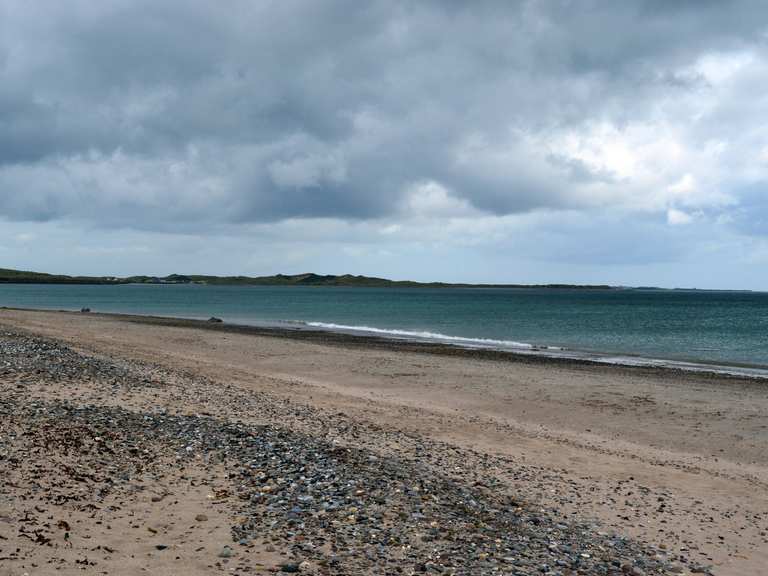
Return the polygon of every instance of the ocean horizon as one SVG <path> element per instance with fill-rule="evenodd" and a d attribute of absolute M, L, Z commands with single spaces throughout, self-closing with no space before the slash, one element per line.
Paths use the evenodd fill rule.
<path fill-rule="evenodd" d="M 229 323 L 268 327 L 321 330 L 404 340 L 428 342 L 629 365 L 667 366 L 691 370 L 713 370 L 745 375 L 768 376 L 768 292 L 622 289 L 602 290 L 491 288 L 391 288 L 171 285 L 119 285 L 115 286 L 7 284 L 0 286 L 0 306 L 57 310 L 89 309 L 99 312 L 205 319 L 214 316 Z"/>

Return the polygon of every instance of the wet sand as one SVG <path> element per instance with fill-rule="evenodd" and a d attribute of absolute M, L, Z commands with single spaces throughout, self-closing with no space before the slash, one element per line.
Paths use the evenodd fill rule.
<path fill-rule="evenodd" d="M 360 446 L 383 458 L 398 458 L 429 463 L 434 454 L 461 453 L 459 460 L 479 471 L 496 496 L 509 493 L 526 510 L 538 509 L 573 522 L 590 522 L 596 534 L 625 535 L 662 557 L 668 568 L 686 573 L 709 566 L 714 574 L 762 574 L 768 562 L 768 382 L 670 370 L 605 366 L 431 346 L 323 334 L 240 329 L 204 323 L 82 314 L 0 310 L 0 327 L 55 338 L 87 356 L 114 362 L 136 362 L 167 374 L 153 388 L 107 393 L 100 378 L 61 387 L 27 377 L 23 396 L 145 411 L 163 409 L 173 414 L 208 413 L 249 424 L 285 424 L 312 437 L 320 435 L 341 445 Z M 226 473 L 211 462 L 202 470 L 192 467 L 173 483 L 186 482 L 175 513 L 191 515 L 211 492 L 197 489 L 197 482 L 223 481 Z M 282 414 L 277 421 L 255 408 L 233 414 L 231 396 L 265 395 L 269 402 L 287 402 L 298 415 Z M 226 538 L 228 520 L 222 519 L 209 547 L 197 552 L 200 561 L 185 568 L 194 573 L 230 568 L 213 554 Z M 280 548 L 262 543 L 250 549 L 265 570 L 279 565 Z M 205 387 L 181 394 L 167 382 L 182 386 L 185 379 L 206 381 Z M 142 566 L 159 569 L 158 551 L 150 551 Z M 50 546 L 38 546 L 28 562 L 41 561 Z M 0 537 L 13 520 L 0 509 Z M 351 424 L 328 432 L 327 425 L 334 419 Z M 157 472 L 150 485 L 171 481 Z M 12 574 L 35 571 L 14 566 Z M 18 498 L 12 485 L 5 498 Z M 6 550 L 9 541 L 0 539 L 0 550 Z M 439 446 L 426 455 L 423 446 Z"/>

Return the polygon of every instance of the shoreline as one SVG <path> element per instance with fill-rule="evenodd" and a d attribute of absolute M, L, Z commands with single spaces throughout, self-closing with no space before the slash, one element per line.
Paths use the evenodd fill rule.
<path fill-rule="evenodd" d="M 533 346 L 529 349 L 512 349 L 467 345 L 423 339 L 381 335 L 363 330 L 356 331 L 317 328 L 298 320 L 294 326 L 244 324 L 229 322 L 211 322 L 207 320 L 184 317 L 162 316 L 107 312 L 87 312 L 92 316 L 118 319 L 140 324 L 196 328 L 230 333 L 303 340 L 323 344 L 418 352 L 441 355 L 510 362 L 526 362 L 567 366 L 603 367 L 611 369 L 646 371 L 652 373 L 669 371 L 682 374 L 692 374 L 700 377 L 745 380 L 765 383 L 768 378 L 768 366 L 745 363 L 719 363 L 696 360 L 676 360 L 626 354 L 587 352 L 571 349 Z M 18 308 L 2 306 L 0 310 L 39 312 L 52 312 L 82 316 L 82 312 L 63 309 Z"/>
<path fill-rule="evenodd" d="M 294 541 L 289 551 L 270 541 L 272 530 L 259 524 L 241 531 L 240 517 L 257 523 L 260 514 L 238 512 L 238 497 L 211 506 L 205 494 L 227 489 L 231 495 L 252 459 L 237 439 L 244 429 L 252 438 L 287 438 L 292 448 L 334 459 L 341 449 L 366 456 L 355 461 L 367 484 L 378 486 L 392 470 L 432 483 L 435 477 L 479 491 L 477 499 L 513 497 L 527 528 L 564 530 L 555 539 L 571 538 L 568 526 L 580 527 L 579 545 L 592 557 L 601 545 L 623 542 L 651 551 L 649 559 L 621 560 L 648 575 L 708 573 L 716 576 L 754 576 L 768 563 L 768 389 L 759 380 L 584 363 L 542 361 L 444 348 L 435 349 L 325 334 L 279 334 L 206 324 L 204 321 L 0 309 L 0 397 L 10 401 L 0 428 L 13 421 L 16 429 L 0 431 L 0 451 L 51 427 L 70 431 L 73 418 L 89 427 L 94 422 L 123 422 L 134 444 L 161 443 L 151 450 L 166 456 L 142 482 L 148 492 L 121 495 L 124 510 L 160 523 L 157 513 L 172 512 L 192 525 L 200 507 L 211 519 L 216 510 L 218 528 L 233 526 L 234 534 L 257 535 L 267 540 L 229 543 L 239 560 L 261 562 L 264 574 L 281 561 L 269 549 L 287 553 L 290 559 L 315 561 L 319 556 Z M 227 455 L 242 454 L 243 462 L 221 468 L 173 463 L 190 461 L 198 434 L 214 435 L 202 454 L 229 445 Z M 131 534 L 137 562 L 154 570 L 163 556 L 153 547 L 160 542 L 143 526 L 115 525 Z M 227 541 L 227 527 L 213 543 L 201 535 L 200 554 L 179 541 L 182 560 L 216 563 L 216 554 Z M 502 568 L 501 573 L 538 574 L 545 556 L 571 562 L 558 547 L 533 553 L 539 564 Z M 34 458 L 17 459 L 35 466 L 41 457 L 54 479 L 63 475 L 56 459 L 67 452 L 40 450 Z M 20 544 L 35 559 L 53 552 L 8 533 L 0 510 L 0 535 Z M 14 500 L 29 476 L 19 476 L 8 495 L 21 518 L 34 500 Z M 475 571 L 457 573 L 494 573 L 477 559 L 452 557 L 450 563 L 475 565 Z M 525 548 L 514 553 L 493 553 L 481 562 L 525 559 Z M 123 549 L 128 545 L 113 539 L 82 541 L 83 545 Z M 291 522 L 291 508 L 268 508 L 269 518 Z M 152 525 L 158 533 L 189 540 L 170 524 Z M 448 509 L 437 512 L 439 527 L 452 523 Z M 276 479 L 301 468 L 286 461 Z M 389 462 L 380 476 L 366 462 Z M 101 429 L 88 433 L 100 438 L 111 438 Z M 442 538 L 427 524 L 427 538 Z M 209 573 L 204 564 L 190 573 Z M 191 438 L 180 446 L 174 438 Z M 376 509 L 366 509 L 365 517 L 377 513 Z M 358 543 L 351 532 L 345 541 Z M 190 526 L 194 534 L 206 526 Z"/>
<path fill-rule="evenodd" d="M 107 574 L 132 574 L 148 570 L 160 576 L 222 572 L 386 575 L 428 573 L 455 575 L 513 573 L 523 576 L 549 572 L 549 562 L 586 574 L 629 573 L 642 576 L 691 569 L 710 575 L 710 566 L 688 561 L 684 564 L 648 544 L 599 531 L 593 522 L 539 509 L 502 490 L 488 473 L 488 462 L 424 438 L 415 443 L 395 430 L 375 432 L 397 446 L 396 452 L 382 452 L 364 424 L 338 415 L 320 436 L 301 431 L 307 420 L 316 428 L 324 414 L 276 398 L 226 387 L 227 396 L 197 406 L 187 399 L 179 411 L 179 395 L 222 395 L 218 386 L 186 376 L 181 387 L 172 373 L 142 364 L 101 359 L 77 353 L 62 343 L 6 332 L 0 336 L 1 380 L 14 385 L 0 389 L 0 459 L 7 461 L 0 497 L 0 558 L 15 574 L 53 564 L 57 573 L 75 573 L 78 569 Z M 257 425 L 240 420 L 254 409 L 268 417 Z M 449 459 L 453 462 L 450 473 L 435 467 Z M 413 457 L 425 448 L 438 458 Z M 344 436 L 354 426 L 354 443 Z"/>

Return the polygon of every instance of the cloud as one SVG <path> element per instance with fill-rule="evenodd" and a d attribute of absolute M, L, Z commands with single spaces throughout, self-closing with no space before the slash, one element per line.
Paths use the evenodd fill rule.
<path fill-rule="evenodd" d="M 405 201 L 403 207 L 405 214 L 411 216 L 430 218 L 463 217 L 470 217 L 480 213 L 472 207 L 467 200 L 454 197 L 444 186 L 434 181 L 427 181 L 414 184 L 407 189 Z"/>
<path fill-rule="evenodd" d="M 690 224 L 694 218 L 689 214 L 681 210 L 670 208 L 667 212 L 667 221 L 669 224 L 674 226 Z"/>
<path fill-rule="evenodd" d="M 740 202 L 737 208 L 730 213 L 728 221 L 740 232 L 749 236 L 760 237 L 768 240 L 768 179 L 756 182 L 750 184 L 739 191 Z"/>
<path fill-rule="evenodd" d="M 744 2 L 736 9 L 716 3 L 515 3 L 483 2 L 471 8 L 431 1 L 423 4 L 333 2 L 316 7 L 296 2 L 234 2 L 225 9 L 200 3 L 110 2 L 96 6 L 86 1 L 42 11 L 23 2 L 4 3 L 1 47 L 0 145 L 1 213 L 10 218 L 96 217 L 100 221 L 122 220 L 126 208 L 151 227 L 163 224 L 151 214 L 157 204 L 188 204 L 177 212 L 195 220 L 266 220 L 299 216 L 378 217 L 397 210 L 413 182 L 437 181 L 476 207 L 501 214 L 538 209 L 639 202 L 626 194 L 627 188 L 669 187 L 679 176 L 671 168 L 656 181 L 647 177 L 665 150 L 646 136 L 659 132 L 679 149 L 681 171 L 697 160 L 695 133 L 724 110 L 712 94 L 736 85 L 762 62 L 766 5 Z M 190 147 L 199 150 L 193 178 L 206 180 L 213 188 L 196 186 L 161 167 L 188 164 Z M 99 175 L 91 179 L 77 176 L 84 159 L 92 154 L 108 161 L 90 164 Z M 64 181 L 51 188 L 50 177 L 57 172 L 78 190 L 70 193 Z M 739 135 L 721 127 L 721 137 L 738 146 Z M 678 116 L 675 101 L 687 100 L 687 114 Z M 685 83 L 664 81 L 669 77 L 695 79 Z M 129 181 L 137 184 L 135 194 L 126 194 Z M 149 170 L 136 182 L 138 165 Z M 200 206 L 201 190 L 211 199 Z M 102 211 L 94 217 L 93 198 Z"/>
<path fill-rule="evenodd" d="M 473 3 L 338 0 L 320 3 L 233 0 L 224 7 L 205 2 L 109 0 L 95 4 L 84 0 L 44 6 L 13 0 L 0 4 L 0 217 L 7 222 L 77 222 L 79 226 L 180 234 L 240 234 L 244 228 L 284 223 L 295 232 L 333 221 L 334 234 L 344 239 L 350 225 L 370 222 L 366 229 L 384 245 L 408 234 L 413 226 L 455 228 L 468 245 L 501 239 L 505 226 L 525 215 L 579 213 L 589 220 L 609 213 L 616 246 L 633 219 L 694 227 L 715 220 L 739 234 L 764 235 L 768 209 L 757 189 L 768 180 L 768 101 L 754 96 L 768 91 L 768 4 L 762 1 L 716 2 L 484 1 Z"/>

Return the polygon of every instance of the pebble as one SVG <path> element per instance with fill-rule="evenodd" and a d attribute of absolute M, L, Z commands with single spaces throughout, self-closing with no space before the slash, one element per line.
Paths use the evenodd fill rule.
<path fill-rule="evenodd" d="M 157 404 L 128 410 L 112 402 L 78 404 L 72 398 L 43 400 L 24 394 L 23 382 L 43 380 L 59 387 L 71 382 L 98 382 L 100 388 L 113 397 L 139 389 L 164 389 L 163 371 L 158 368 L 147 378 L 147 368 L 137 363 L 112 361 L 84 356 L 59 343 L 18 334 L 0 335 L 0 368 L 22 383 L 22 387 L 0 387 L 0 428 L 15 426 L 25 431 L 24 441 L 30 450 L 77 451 L 79 468 L 99 470 L 101 474 L 70 481 L 92 494 L 118 490 L 136 494 L 141 473 L 152 470 L 160 455 L 174 457 L 178 467 L 224 464 L 228 472 L 227 485 L 211 487 L 213 499 L 239 520 L 230 527 L 232 542 L 265 541 L 265 550 L 305 560 L 280 564 L 281 572 L 309 572 L 315 564 L 339 574 L 411 574 L 419 570 L 431 573 L 462 574 L 616 574 L 619 566 L 630 566 L 630 575 L 663 574 L 668 565 L 644 544 L 603 531 L 600 526 L 546 509 L 534 508 L 506 490 L 481 467 L 466 464 L 476 456 L 429 440 L 400 433 L 397 439 L 411 447 L 412 457 L 404 453 L 374 454 L 361 442 L 342 445 L 328 437 L 329 415 L 261 393 L 240 391 L 187 378 L 178 391 L 180 401 L 191 396 L 213 407 L 225 407 L 224 416 L 161 410 Z M 0 433 L 0 459 L 23 461 L 24 455 Z M 263 415 L 264 425 L 245 424 L 228 415 L 244 412 Z M 365 436 L 340 414 L 334 426 L 345 427 L 349 437 Z M 304 433 L 291 424 L 300 417 L 320 432 Z M 55 496 L 72 492 L 66 474 Z M 228 544 L 217 554 L 221 558 L 233 558 L 235 551 Z M 195 522 L 208 521 L 206 514 L 196 514 Z M 444 462 L 442 466 L 427 466 L 428 461 Z"/>
<path fill-rule="evenodd" d="M 218 556 L 222 558 L 230 558 L 234 556 L 234 552 L 230 546 L 226 545 L 225 545 L 220 552 Z"/>

